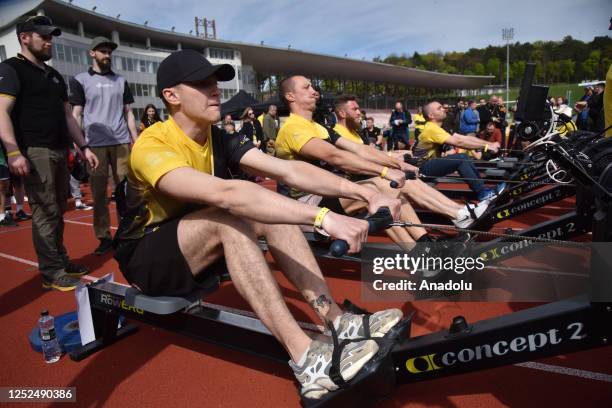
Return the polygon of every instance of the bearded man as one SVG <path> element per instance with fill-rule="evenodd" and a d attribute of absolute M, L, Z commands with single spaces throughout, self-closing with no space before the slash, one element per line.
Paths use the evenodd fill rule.
<path fill-rule="evenodd" d="M 95 37 L 91 44 L 89 54 L 92 59 L 92 66 L 85 72 L 76 75 L 70 83 L 70 102 L 73 106 L 73 114 L 78 123 L 83 127 L 87 141 L 100 161 L 100 165 L 96 170 L 90 169 L 90 183 L 94 204 L 94 232 L 100 244 L 93 252 L 97 255 L 103 255 L 112 250 L 112 239 L 110 231 L 110 221 L 107 189 L 110 164 L 116 185 L 127 176 L 130 146 L 137 138 L 136 122 L 130 105 L 134 100 L 126 79 L 112 71 L 112 52 L 117 48 L 117 44 L 104 37 Z"/>
<path fill-rule="evenodd" d="M 61 30 L 46 16 L 28 16 L 19 21 L 15 28 L 21 50 L 19 54 L 0 63 L 0 137 L 6 149 L 10 171 L 17 176 L 24 177 L 24 183 L 32 213 L 32 230 L 33 242 L 38 260 L 38 266 L 43 279 L 42 288 L 67 291 L 75 288 L 81 275 L 88 273 L 88 268 L 70 262 L 63 241 L 64 222 L 63 217 L 69 192 L 69 178 L 67 156 L 69 145 L 75 143 L 93 170 L 98 167 L 98 159 L 86 143 L 82 133 L 72 115 L 68 101 L 66 85 L 60 73 L 44 63 L 52 57 L 52 37 L 61 35 Z"/>

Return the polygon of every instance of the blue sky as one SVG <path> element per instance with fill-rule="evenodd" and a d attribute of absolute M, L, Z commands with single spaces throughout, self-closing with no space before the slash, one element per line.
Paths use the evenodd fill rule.
<path fill-rule="evenodd" d="M 588 42 L 596 36 L 612 35 L 608 28 L 612 14 L 612 3 L 608 0 L 514 0 L 510 1 L 478 0 L 455 1 L 451 0 L 373 0 L 369 2 L 338 0 L 312 0 L 304 1 L 282 0 L 235 0 L 231 1 L 189 0 L 73 0 L 73 4 L 90 9 L 96 4 L 99 13 L 115 16 L 120 13 L 122 19 L 142 24 L 147 19 L 150 26 L 168 29 L 175 25 L 176 31 L 186 33 L 193 29 L 194 16 L 212 18 L 216 20 L 218 38 L 258 44 L 262 41 L 267 45 L 291 48 L 361 59 L 405 53 L 437 51 L 465 51 L 469 49 L 502 44 L 501 31 L 502 27 L 514 27 L 516 41 L 559 40 L 568 35 Z"/>

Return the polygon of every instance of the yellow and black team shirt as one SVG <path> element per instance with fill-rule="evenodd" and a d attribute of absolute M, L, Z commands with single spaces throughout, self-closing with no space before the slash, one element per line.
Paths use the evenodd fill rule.
<path fill-rule="evenodd" d="M 289 117 L 279 130 L 275 144 L 276 152 L 276 156 L 282 159 L 289 160 L 300 160 L 308 162 L 314 165 L 328 169 L 325 162 L 310 159 L 300 155 L 300 151 L 305 144 L 313 138 L 318 138 L 334 144 L 337 141 L 338 135 L 332 131 L 313 121 L 291 113 Z M 291 188 L 289 191 L 289 196 L 296 199 L 307 194 L 307 193 Z M 284 194 L 284 186 L 279 186 L 279 192 Z M 333 135 L 333 141 L 330 135 Z"/>
<path fill-rule="evenodd" d="M 305 144 L 313 138 L 319 138 L 323 140 L 329 141 L 330 137 L 328 131 L 321 125 L 311 120 L 308 120 L 298 115 L 292 113 L 279 130 L 275 144 L 276 152 L 277 157 L 287 160 L 294 160 L 311 161 L 300 155 L 300 151 Z"/>
<path fill-rule="evenodd" d="M 364 144 L 364 142 L 360 134 L 354 131 L 355 130 L 350 130 L 346 127 L 340 124 L 336 124 L 334 127 L 334 131 L 340 135 L 340 136 L 358 144 Z"/>
<path fill-rule="evenodd" d="M 157 188 L 158 181 L 167 173 L 178 168 L 188 167 L 221 178 L 229 178 L 236 173 L 241 159 L 254 145 L 245 137 L 236 133 L 232 135 L 223 134 L 216 126 L 209 126 L 205 143 L 201 145 L 186 135 L 171 117 L 166 121 L 157 123 L 144 130 L 134 145 L 130 157 L 127 198 L 128 211 L 132 216 L 131 224 L 121 233 L 120 239 L 139 239 L 147 227 L 152 227 L 182 216 L 193 210 L 194 206 L 161 193 Z"/>
<path fill-rule="evenodd" d="M 428 121 L 425 125 L 419 137 L 418 143 L 415 149 L 415 156 L 422 157 L 425 159 L 435 158 L 440 156 L 441 147 L 451 135 L 438 125 L 436 123 Z"/>

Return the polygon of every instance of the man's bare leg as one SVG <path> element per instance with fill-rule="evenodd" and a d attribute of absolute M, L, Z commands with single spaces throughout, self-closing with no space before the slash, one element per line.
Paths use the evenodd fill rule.
<path fill-rule="evenodd" d="M 292 284 L 301 292 L 303 296 L 323 321 L 329 320 L 333 322 L 343 312 L 334 301 L 328 286 L 304 235 L 299 227 L 290 225 L 268 225 L 257 223 L 252 223 L 257 236 L 265 236 L 270 251 L 283 273 Z"/>
<path fill-rule="evenodd" d="M 308 349 L 312 341 L 301 329 L 289 311 L 276 282 L 257 243 L 257 237 L 251 225 L 221 210 L 207 209 L 191 213 L 180 220 L 177 233 L 180 250 L 195 276 L 225 253 L 237 255 L 225 257 L 227 266 L 234 285 L 240 294 L 245 299 L 262 322 L 287 350 L 293 361 L 297 362 Z"/>
<path fill-rule="evenodd" d="M 407 180 L 401 191 L 403 197 L 416 203 L 419 207 L 427 209 L 444 215 L 451 219 L 457 218 L 458 211 L 463 207 L 461 205 L 453 201 L 436 189 L 429 186 L 421 180 Z"/>

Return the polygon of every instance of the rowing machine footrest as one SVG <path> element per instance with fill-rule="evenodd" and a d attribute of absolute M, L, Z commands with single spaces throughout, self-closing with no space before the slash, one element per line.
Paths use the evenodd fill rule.
<path fill-rule="evenodd" d="M 202 297 L 215 291 L 219 286 L 219 277 L 216 275 L 212 275 L 202 283 L 202 288 L 182 297 L 164 296 L 149 296 L 144 294 L 137 289 L 133 287 L 128 288 L 125 293 L 125 302 L 129 305 L 155 314 L 164 315 L 171 314 L 182 310 L 188 307 L 194 303 L 202 299 Z"/>
<path fill-rule="evenodd" d="M 502 178 L 506 177 L 507 172 L 503 169 L 487 169 L 485 172 L 485 177 L 488 178 Z"/>
<path fill-rule="evenodd" d="M 321 399 L 315 399 L 301 398 L 302 406 L 310 408 L 328 406 L 363 406 L 366 401 L 382 397 L 391 393 L 396 383 L 394 362 L 392 356 L 393 349 L 396 344 L 410 337 L 411 322 L 414 312 L 403 319 L 382 338 L 376 340 L 379 346 L 379 351 L 359 372 L 354 378 L 349 381 L 347 387 L 325 394 Z"/>

